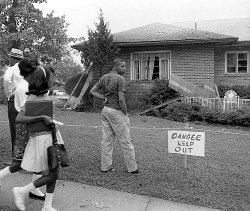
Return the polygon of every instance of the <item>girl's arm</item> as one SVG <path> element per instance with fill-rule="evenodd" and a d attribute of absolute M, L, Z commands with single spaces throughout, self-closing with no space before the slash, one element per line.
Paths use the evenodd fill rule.
<path fill-rule="evenodd" d="M 19 123 L 31 123 L 35 122 L 42 121 L 47 125 L 50 125 L 48 124 L 53 123 L 53 118 L 45 115 L 37 116 L 33 117 L 29 116 L 26 116 L 24 111 L 21 110 L 18 114 L 16 118 L 16 122 Z"/>

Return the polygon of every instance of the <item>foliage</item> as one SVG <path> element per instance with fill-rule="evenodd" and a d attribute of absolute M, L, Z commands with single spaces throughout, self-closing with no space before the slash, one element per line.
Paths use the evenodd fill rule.
<path fill-rule="evenodd" d="M 8 54 L 11 48 L 18 48 L 24 51 L 26 49 L 30 50 L 30 55 L 38 57 L 46 55 L 50 60 L 57 60 L 62 58 L 63 54 L 69 53 L 65 51 L 67 43 L 75 39 L 67 37 L 66 33 L 68 25 L 65 21 L 65 16 L 55 17 L 53 11 L 48 14 L 44 17 L 41 10 L 35 8 L 35 3 L 46 3 L 46 0 L 11 0 L 13 1 L 2 0 L 0 3 L 0 19 L 1 23 L 0 28 L 0 59 L 2 63 L 6 59 Z"/>
<path fill-rule="evenodd" d="M 99 79 L 103 74 L 103 67 L 108 64 L 118 55 L 119 49 L 115 43 L 113 43 L 113 36 L 109 28 L 109 23 L 105 22 L 102 11 L 101 9 L 99 19 L 99 23 L 95 24 L 96 28 L 94 31 L 90 29 L 88 31 L 88 40 L 84 41 L 79 47 L 75 47 L 80 51 L 81 51 L 81 55 L 82 63 L 86 66 L 84 67 L 88 67 L 91 62 L 93 62 L 93 69 L 95 73 L 95 75 L 99 75 Z"/>
<path fill-rule="evenodd" d="M 8 100 L 7 102 L 7 98 L 4 92 L 4 89 L 2 85 L 0 87 L 0 104 L 7 104 Z"/>
<path fill-rule="evenodd" d="M 219 110 L 211 109 L 206 108 L 197 103 L 193 104 L 189 104 L 184 102 L 176 102 L 169 105 L 163 109 L 155 111 L 152 111 L 148 114 L 155 116 L 175 121 L 184 122 L 188 121 L 193 122 L 201 121 L 213 124 L 233 125 L 242 126 L 250 126 L 250 108 L 246 108 L 241 110 L 238 110 L 223 112 Z"/>
<path fill-rule="evenodd" d="M 169 87 L 168 88 L 169 81 L 167 80 L 163 80 L 157 79 L 153 81 L 153 86 L 150 90 L 149 93 L 144 96 L 144 102 L 148 105 L 158 105 L 170 99 L 171 99 L 175 98 L 179 96 L 179 93 Z"/>
<path fill-rule="evenodd" d="M 165 108 L 160 110 L 160 116 L 164 118 L 170 119 L 176 121 L 185 122 L 191 119 L 199 119 L 198 116 L 198 114 L 201 108 L 200 108 L 198 104 L 191 105 L 186 103 L 181 102 L 177 102 L 169 105 Z"/>
<path fill-rule="evenodd" d="M 141 89 L 138 86 L 138 84 L 131 82 L 127 82 L 126 85 L 126 90 L 125 97 L 127 109 L 131 114 L 132 110 L 133 112 L 138 111 L 142 111 L 145 106 L 144 100 L 145 96 L 145 94 L 140 93 L 136 90 Z"/>
<path fill-rule="evenodd" d="M 77 74 L 68 80 L 65 85 L 65 90 L 67 94 L 71 94 L 71 93 L 75 87 L 82 75 L 83 74 Z M 87 73 L 86 75 L 85 73 L 78 85 L 73 94 L 74 97 L 78 97 L 79 96 L 84 85 L 88 77 Z M 82 99 L 83 99 L 84 103 L 91 104 L 92 98 L 93 97 L 89 96 L 89 92 L 92 87 L 92 85 L 91 83 L 87 90 L 85 94 Z"/>
<path fill-rule="evenodd" d="M 56 81 L 61 84 L 66 83 L 71 77 L 76 75 L 82 72 L 82 68 L 83 69 L 81 65 L 76 63 L 71 56 L 66 56 L 68 57 L 64 57 L 62 60 L 57 62 L 55 66 L 54 64 L 55 72 L 55 76 L 54 81 Z"/>
<path fill-rule="evenodd" d="M 78 74 L 74 76 L 69 79 L 65 84 L 65 90 L 67 94 L 71 94 L 71 93 L 75 87 L 79 80 L 82 75 L 83 74 Z M 73 94 L 73 96 L 77 97 L 79 96 L 83 86 L 84 86 L 84 84 L 87 78 L 87 74 L 85 74 L 82 78 Z"/>
<path fill-rule="evenodd" d="M 234 90 L 240 98 L 249 99 L 250 99 L 250 85 L 247 86 L 243 85 L 236 85 L 236 84 L 231 86 L 227 85 L 222 85 L 218 86 L 218 91 L 220 95 L 221 98 L 223 98 L 225 94 L 228 90 Z"/>

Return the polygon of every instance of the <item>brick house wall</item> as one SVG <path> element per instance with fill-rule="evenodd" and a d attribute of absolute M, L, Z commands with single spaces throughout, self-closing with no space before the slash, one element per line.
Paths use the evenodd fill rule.
<path fill-rule="evenodd" d="M 214 82 L 214 46 L 211 44 L 190 44 L 186 45 L 160 46 L 129 47 L 125 47 L 121 48 L 119 57 L 125 60 L 126 64 L 126 72 L 124 75 L 126 82 L 130 84 L 127 87 L 127 97 L 128 105 L 134 104 L 131 107 L 138 107 L 142 106 L 141 98 L 147 93 L 152 86 L 152 81 L 131 81 L 131 53 L 135 52 L 152 51 L 170 51 L 171 53 L 170 66 L 171 72 L 196 85 L 200 87 L 204 86 L 205 81 Z M 107 66 L 105 71 L 105 73 L 110 72 L 112 66 Z M 100 78 L 95 75 L 94 82 L 95 82 Z M 101 106 L 103 103 L 96 102 L 95 105 Z"/>
<path fill-rule="evenodd" d="M 155 51 L 171 51 L 171 72 L 194 84 L 198 86 L 203 87 L 205 81 L 214 82 L 214 46 L 211 44 L 194 44 L 192 45 L 187 45 L 165 46 L 141 47 L 126 48 L 122 49 L 120 53 L 120 57 L 126 61 L 127 67 L 127 71 L 124 76 L 128 82 L 130 81 L 131 55 L 132 52 Z"/>
<path fill-rule="evenodd" d="M 235 46 L 231 45 L 233 46 L 227 46 L 223 47 L 223 46 L 215 48 L 215 53 L 214 57 L 215 63 L 214 69 L 215 79 L 215 83 L 218 85 L 223 85 L 221 84 L 228 85 L 236 85 L 234 84 L 241 85 L 249 85 L 250 83 L 250 73 L 238 74 L 226 74 L 225 71 L 225 53 L 228 51 L 246 51 L 250 52 L 250 47 L 244 46 Z M 250 59 L 249 57 L 248 63 L 250 63 Z"/>

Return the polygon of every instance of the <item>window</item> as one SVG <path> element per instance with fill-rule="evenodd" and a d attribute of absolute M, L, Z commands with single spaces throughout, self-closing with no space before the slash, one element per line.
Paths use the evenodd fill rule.
<path fill-rule="evenodd" d="M 169 77 L 169 69 L 170 52 L 152 52 L 146 53 L 148 52 L 144 52 L 140 53 L 133 53 L 132 56 L 132 66 L 131 79 L 134 80 L 153 80 L 158 78 L 159 79 L 168 79 Z"/>
<path fill-rule="evenodd" d="M 235 74 L 248 73 L 249 71 L 249 53 L 247 52 L 227 52 L 226 55 L 226 73 L 232 74 L 235 73 Z"/>

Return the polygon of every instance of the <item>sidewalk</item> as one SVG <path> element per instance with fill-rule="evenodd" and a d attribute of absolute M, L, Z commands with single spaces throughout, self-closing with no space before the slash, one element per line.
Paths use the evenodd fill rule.
<path fill-rule="evenodd" d="M 60 211 L 216 211 L 216 209 L 212 209 L 179 203 L 145 196 L 132 194 L 108 189 L 104 188 L 86 185 L 79 183 L 69 182 L 60 180 L 57 185 L 55 195 L 54 194 L 53 206 Z M 1 206 L 6 206 L 14 209 L 13 211 L 16 209 L 12 192 L 12 187 L 25 185 L 31 181 L 31 175 L 29 174 L 16 173 L 2 180 L 2 187 L 0 190 L 0 202 Z M 43 201 L 36 200 L 32 200 L 27 197 L 26 200 L 26 211 L 39 211 L 42 209 Z"/>

